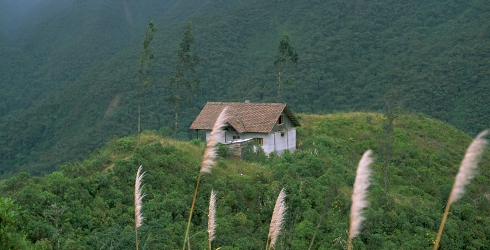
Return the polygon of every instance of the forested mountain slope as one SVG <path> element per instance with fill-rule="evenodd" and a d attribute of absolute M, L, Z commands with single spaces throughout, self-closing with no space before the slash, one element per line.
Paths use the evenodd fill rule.
<path fill-rule="evenodd" d="M 213 188 L 218 194 L 216 217 L 216 236 L 212 246 L 222 249 L 263 249 L 265 244 L 274 203 L 280 189 L 285 187 L 287 207 L 284 228 L 276 244 L 276 249 L 307 249 L 315 235 L 312 249 L 345 249 L 351 201 L 352 187 L 358 162 L 364 151 L 373 148 L 372 182 L 367 198 L 370 203 L 364 214 L 366 218 L 359 236 L 354 239 L 354 249 L 432 249 L 443 211 L 461 161 L 472 138 L 449 125 L 420 115 L 400 115 L 394 122 L 391 159 L 386 176 L 383 150 L 386 119 L 381 114 L 367 113 L 337 113 L 328 115 L 297 115 L 302 125 L 298 130 L 298 148 L 296 152 L 268 158 L 250 148 L 244 160 L 229 158 L 218 158 L 211 174 L 203 175 L 192 222 L 190 243 L 192 249 L 207 249 L 208 196 Z M 134 249 L 133 193 L 136 171 L 141 164 L 146 173 L 143 179 L 144 193 L 142 214 L 146 218 L 138 231 L 141 245 L 149 249 L 181 249 L 189 210 L 205 145 L 200 141 L 182 142 L 148 132 L 142 134 L 141 145 L 137 146 L 135 136 L 113 138 L 104 148 L 94 151 L 89 159 L 82 162 L 64 164 L 59 171 L 40 177 L 33 177 L 25 172 L 0 182 L 0 196 L 9 197 L 14 205 L 2 207 L 8 216 L 10 238 L 36 249 L 49 249 L 59 242 L 62 249 Z M 468 185 L 462 199 L 452 205 L 441 242 L 441 249 L 484 249 L 490 245 L 488 226 L 490 222 L 490 156 L 487 149 L 474 180 Z"/>
<path fill-rule="evenodd" d="M 202 57 L 197 71 L 201 84 L 196 97 L 187 105 L 181 107 L 179 138 L 190 139 L 187 128 L 206 101 L 232 101 L 275 102 L 277 93 L 273 63 L 281 36 L 289 32 L 300 59 L 291 86 L 284 86 L 281 97 L 294 111 L 320 113 L 342 110 L 383 110 L 387 94 L 396 92 L 395 105 L 445 121 L 472 135 L 489 126 L 490 116 L 489 95 L 490 11 L 485 1 L 407 1 L 403 2 L 377 1 L 210 1 L 73 1 L 57 14 L 35 13 L 14 36 L 17 40 L 2 47 L 1 72 L 7 76 L 1 81 L 0 124 L 1 176 L 24 170 L 34 174 L 49 173 L 58 165 L 69 160 L 84 158 L 94 148 L 99 147 L 113 135 L 121 136 L 136 132 L 136 73 L 145 26 L 152 19 L 159 28 L 152 45 L 156 57 L 148 72 L 153 81 L 143 95 L 142 128 L 158 130 L 173 123 L 173 108 L 164 101 L 169 94 L 164 84 L 174 72 L 177 51 L 186 22 L 191 19 L 196 48 Z"/>

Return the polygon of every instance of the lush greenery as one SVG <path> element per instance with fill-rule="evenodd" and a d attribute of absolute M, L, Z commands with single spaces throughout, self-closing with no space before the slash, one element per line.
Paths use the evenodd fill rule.
<path fill-rule="evenodd" d="M 94 151 L 90 158 L 82 162 L 63 164 L 59 171 L 40 177 L 33 177 L 26 173 L 21 173 L 0 183 L 1 201 L 9 205 L 0 209 L 16 216 L 7 216 L 6 228 L 2 219 L 2 230 L 9 230 L 13 238 L 1 242 L 6 245 L 13 241 L 25 242 L 23 249 L 57 249 L 58 241 L 61 249 L 134 249 L 134 222 L 133 195 L 136 170 L 141 164 L 146 172 L 144 179 L 143 215 L 146 219 L 138 230 L 147 249 L 179 249 L 182 243 L 188 213 L 204 147 L 201 141 L 181 142 L 146 131 L 141 135 L 141 145 L 137 147 L 136 136 L 111 139 L 105 147 Z M 216 238 L 212 246 L 222 249 L 263 249 L 275 200 L 281 188 L 285 187 L 287 194 L 286 224 L 277 245 L 277 249 L 307 249 L 315 232 L 318 228 L 312 249 L 344 249 L 347 234 L 352 186 L 358 161 L 366 149 L 373 149 L 377 158 L 386 117 L 373 113 L 336 113 L 328 115 L 299 115 L 302 126 L 298 131 L 298 148 L 297 152 L 266 158 L 263 154 L 250 152 L 245 160 L 230 158 L 218 158 L 212 173 L 203 176 L 192 222 L 190 242 L 193 249 L 207 249 L 207 209 L 210 189 L 218 193 Z M 445 205 L 461 160 L 471 140 L 469 136 L 446 124 L 420 115 L 402 115 L 393 120 L 392 163 L 389 167 L 387 193 L 384 188 L 383 162 L 376 160 L 373 166 L 373 183 L 369 190 L 370 205 L 365 214 L 367 218 L 360 236 L 354 239 L 354 249 L 430 249 L 434 242 Z M 486 249 L 490 244 L 488 226 L 490 222 L 490 156 L 487 152 L 482 162 L 479 173 L 469 186 L 463 198 L 452 206 L 441 242 L 441 249 Z"/>
<path fill-rule="evenodd" d="M 174 107 L 165 102 L 171 96 L 164 84 L 172 75 L 182 35 L 190 19 L 200 63 L 195 69 L 200 86 L 191 102 L 180 107 L 178 138 L 187 140 L 193 136 L 186 128 L 207 101 L 236 101 L 271 102 L 277 99 L 277 72 L 274 65 L 280 38 L 287 34 L 299 55 L 291 85 L 281 85 L 281 97 L 295 111 L 330 115 L 302 115 L 297 152 L 268 157 L 247 149 L 244 161 L 225 157 L 218 160 L 212 174 L 204 175 L 192 224 L 190 242 L 195 249 L 206 248 L 207 197 L 212 188 L 218 192 L 217 234 L 214 246 L 224 249 L 263 249 L 275 198 L 282 187 L 286 188 L 288 209 L 285 230 L 277 247 L 284 249 L 307 249 L 314 234 L 314 249 L 344 249 L 351 191 L 356 165 L 362 153 L 370 147 L 378 154 L 363 232 L 354 242 L 355 249 L 427 249 L 432 245 L 457 168 L 472 135 L 489 126 L 490 8 L 486 0 L 422 1 L 304 1 L 214 0 L 210 1 L 178 0 L 161 1 L 153 0 L 42 0 L 35 8 L 23 9 L 23 18 L 11 19 L 15 1 L 0 1 L 0 179 L 0 249 L 126 249 L 134 247 L 132 190 L 137 167 L 142 164 L 146 170 L 143 213 L 146 218 L 140 232 L 146 248 L 174 249 L 180 247 L 204 144 L 196 139 L 190 142 L 168 139 L 174 119 Z M 490 221 L 489 154 L 464 198 L 452 206 L 442 239 L 442 249 L 484 249 L 490 245 L 488 227 Z M 141 97 L 141 125 L 144 130 L 139 146 L 136 139 L 138 98 L 137 73 L 145 27 L 151 19 L 160 29 L 152 42 L 155 58 L 146 72 L 152 81 Z M 335 110 L 382 110 L 390 99 L 392 109 L 397 106 L 447 122 L 453 126 L 419 115 L 394 115 L 392 122 L 375 113 L 335 113 Z M 227 156 L 226 149 L 221 147 L 220 155 Z"/>
<path fill-rule="evenodd" d="M 196 71 L 200 86 L 192 102 L 179 108 L 179 139 L 189 139 L 193 134 L 186 129 L 207 101 L 235 101 L 276 102 L 277 78 L 273 62 L 277 54 L 278 42 L 284 34 L 289 34 L 299 58 L 291 85 L 281 87 L 281 96 L 295 112 L 330 113 L 336 110 L 346 111 L 361 110 L 377 111 L 383 109 L 386 92 L 397 92 L 397 105 L 447 122 L 472 135 L 489 126 L 490 117 L 489 92 L 490 41 L 489 37 L 490 13 L 487 0 L 461 1 L 343 1 L 276 1 L 242 0 L 230 1 L 82 0 L 60 1 L 44 0 L 13 28 L 6 30 L 0 38 L 0 175 L 4 178 L 24 170 L 35 176 L 50 173 L 63 163 L 82 159 L 114 135 L 119 137 L 131 134 L 137 129 L 137 68 L 145 27 L 151 19 L 160 28 L 153 41 L 155 58 L 147 72 L 153 81 L 142 96 L 142 129 L 155 130 L 172 126 L 174 118 L 173 107 L 164 101 L 170 96 L 163 83 L 172 76 L 180 42 L 187 23 L 191 19 L 196 51 L 201 59 Z M 2 4 L 0 20 L 7 20 L 6 9 Z"/>

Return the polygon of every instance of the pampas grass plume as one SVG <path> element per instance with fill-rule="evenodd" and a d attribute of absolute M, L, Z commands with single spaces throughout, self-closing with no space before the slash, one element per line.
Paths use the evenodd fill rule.
<path fill-rule="evenodd" d="M 223 128 L 225 124 L 227 117 L 226 113 L 228 108 L 229 107 L 225 107 L 221 112 L 214 124 L 205 150 L 201 167 L 200 172 L 197 179 L 195 190 L 191 206 L 184 239 L 182 250 L 185 250 L 186 243 L 188 243 L 189 237 L 190 226 L 196 200 L 199 186 L 201 177 L 203 173 L 210 173 L 212 166 L 214 163 L 214 159 L 216 156 L 216 151 L 215 147 L 217 143 L 217 140 L 223 132 Z"/>
<path fill-rule="evenodd" d="M 216 204 L 216 194 L 213 189 L 211 192 L 209 204 L 208 224 L 208 228 L 207 232 L 209 237 L 208 236 L 209 246 L 211 250 L 211 243 L 214 238 L 215 230 L 216 226 L 215 222 Z"/>
<path fill-rule="evenodd" d="M 216 149 L 215 147 L 217 143 L 217 140 L 223 132 L 223 128 L 225 124 L 227 117 L 226 113 L 228 108 L 229 107 L 225 107 L 221 112 L 220 114 L 215 122 L 209 137 L 203 158 L 202 165 L 200 171 L 201 172 L 210 173 L 211 171 L 212 166 L 214 163 L 214 159 L 216 156 Z"/>
<path fill-rule="evenodd" d="M 144 218 L 141 213 L 142 205 L 142 198 L 146 195 L 142 194 L 142 189 L 141 184 L 142 186 L 142 180 L 144 176 L 145 172 L 141 173 L 142 169 L 141 165 L 138 169 L 136 176 L 135 185 L 135 192 L 134 190 L 135 196 L 135 227 L 136 229 L 140 227 Z"/>
<path fill-rule="evenodd" d="M 372 151 L 368 149 L 363 155 L 359 163 L 357 170 L 353 189 L 351 211 L 350 218 L 349 241 L 350 241 L 360 233 L 361 225 L 362 221 L 365 219 L 362 215 L 362 210 L 368 206 L 368 202 L 366 201 L 367 191 L 370 184 L 370 164 L 374 161 L 371 157 Z"/>
<path fill-rule="evenodd" d="M 473 141 L 468 148 L 466 153 L 464 157 L 455 180 L 450 196 L 450 202 L 451 204 L 459 200 L 465 191 L 465 186 L 471 182 L 475 175 L 479 160 L 487 144 L 487 140 L 484 138 L 488 133 L 487 129 L 478 135 Z"/>
<path fill-rule="evenodd" d="M 465 191 L 465 186 L 471 182 L 475 175 L 479 160 L 484 151 L 488 141 L 484 138 L 488 133 L 487 129 L 479 134 L 477 136 L 472 142 L 468 148 L 461 164 L 452 189 L 447 203 L 445 209 L 443 216 L 433 249 L 435 250 L 438 249 L 442 234 L 445 223 L 450 209 L 451 204 L 457 201 L 461 198 Z"/>
<path fill-rule="evenodd" d="M 286 206 L 285 201 L 286 194 L 283 187 L 280 192 L 276 201 L 271 221 L 269 231 L 268 240 L 270 237 L 270 248 L 275 248 L 275 246 L 276 242 L 281 230 L 284 223 L 284 219 L 286 210 Z"/>

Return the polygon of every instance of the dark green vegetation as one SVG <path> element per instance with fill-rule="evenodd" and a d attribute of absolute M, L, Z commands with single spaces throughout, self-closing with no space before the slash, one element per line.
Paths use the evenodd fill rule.
<path fill-rule="evenodd" d="M 14 202 L 6 208 L 18 214 L 16 221 L 9 218 L 9 229 L 15 237 L 38 249 L 50 245 L 55 247 L 59 239 L 61 249 L 129 249 L 134 249 L 133 193 L 136 170 L 141 163 L 145 171 L 144 184 L 143 215 L 146 219 L 138 230 L 141 244 L 146 244 L 146 249 L 179 249 L 182 243 L 186 222 L 204 147 L 200 141 L 180 142 L 145 131 L 141 138 L 142 145 L 137 148 L 135 136 L 113 139 L 103 149 L 94 151 L 90 158 L 84 161 L 61 166 L 61 170 L 42 177 L 34 177 L 21 173 L 0 183 L 0 193 Z M 366 149 L 373 149 L 377 158 L 378 133 L 382 133 L 385 120 L 381 115 L 372 113 L 338 113 L 330 115 L 300 115 L 303 126 L 298 130 L 298 151 L 279 157 L 248 154 L 248 161 L 220 157 L 211 174 L 203 175 L 191 227 L 190 240 L 193 249 L 206 249 L 207 207 L 211 188 L 218 192 L 216 237 L 212 246 L 223 249 L 263 249 L 275 200 L 281 188 L 285 187 L 287 194 L 287 210 L 285 227 L 277 245 L 278 249 L 307 249 L 322 212 L 326 211 L 312 249 L 343 249 L 347 235 L 351 193 L 358 161 Z M 354 239 L 354 249 L 430 249 L 434 242 L 445 205 L 460 163 L 472 138 L 449 125 L 418 115 L 401 115 L 393 122 L 392 163 L 389 167 L 388 190 L 384 191 L 384 163 L 378 159 L 373 164 L 372 184 L 368 196 L 370 204 L 365 213 L 366 219 L 360 236 Z M 452 205 L 441 243 L 441 249 L 486 249 L 490 244 L 490 186 L 490 156 L 487 149 L 477 175 L 461 200 Z"/>
<path fill-rule="evenodd" d="M 275 102 L 277 77 L 272 63 L 277 53 L 277 43 L 286 32 L 291 36 L 291 42 L 300 56 L 291 85 L 281 89 L 281 96 L 295 112 L 329 113 L 335 110 L 383 110 L 385 93 L 397 91 L 396 105 L 445 121 L 473 136 L 490 124 L 489 90 L 490 58 L 490 7 L 485 0 L 425 1 L 418 0 L 402 1 L 274 1 L 242 0 L 232 1 L 80 0 L 64 1 L 46 0 L 13 29 L 9 29 L 0 36 L 0 175 L 4 178 L 23 170 L 35 176 L 49 173 L 65 162 L 83 159 L 114 135 L 119 137 L 131 134 L 137 129 L 137 68 L 144 29 L 151 19 L 160 28 L 153 41 L 155 58 L 147 71 L 153 82 L 142 96 L 142 130 L 157 130 L 172 126 L 174 118 L 173 106 L 165 102 L 169 94 L 163 84 L 174 72 L 175 60 L 185 26 L 191 19 L 196 51 L 200 53 L 201 59 L 196 71 L 200 86 L 193 101 L 179 108 L 179 139 L 190 139 L 187 127 L 207 101 L 234 101 Z M 7 20 L 4 8 L 0 8 L 1 20 Z"/>
<path fill-rule="evenodd" d="M 289 69 L 292 67 L 286 67 L 292 64 L 297 64 L 299 57 L 297 52 L 295 52 L 294 47 L 290 42 L 291 38 L 289 34 L 284 34 L 282 39 L 279 44 L 278 53 L 274 62 L 275 72 L 277 75 L 277 102 L 280 102 L 280 96 L 281 84 L 289 85 L 293 83 L 288 79 L 288 75 L 293 75 L 295 70 Z M 283 74 L 283 80 L 281 80 L 281 74 Z"/>
<path fill-rule="evenodd" d="M 192 97 L 194 97 L 199 86 L 200 80 L 197 78 L 190 79 L 196 74 L 196 67 L 201 59 L 198 52 L 192 52 L 191 48 L 195 41 L 191 29 L 191 22 L 189 22 L 186 27 L 179 47 L 176 65 L 175 66 L 175 73 L 166 83 L 168 96 L 166 101 L 170 104 L 174 106 L 175 117 L 174 118 L 174 136 L 175 140 L 177 137 L 179 121 L 179 105 L 190 103 Z"/>

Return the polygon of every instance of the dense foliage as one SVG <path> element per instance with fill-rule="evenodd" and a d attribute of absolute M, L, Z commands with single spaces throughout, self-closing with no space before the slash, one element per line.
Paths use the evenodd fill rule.
<path fill-rule="evenodd" d="M 33 177 L 24 172 L 0 183 L 0 192 L 3 202 L 10 204 L 6 209 L 20 215 L 9 219 L 10 230 L 26 245 L 24 249 L 56 249 L 58 241 L 61 249 L 134 249 L 134 224 L 133 194 L 136 171 L 141 164 L 144 170 L 143 224 L 138 230 L 140 241 L 148 249 L 180 249 L 204 146 L 200 141 L 181 142 L 146 131 L 141 138 L 141 145 L 137 146 L 135 136 L 114 138 L 102 149 L 94 151 L 90 158 L 82 162 L 64 164 L 59 171 L 40 177 Z M 216 237 L 212 246 L 222 249 L 263 249 L 275 200 L 281 188 L 285 187 L 287 209 L 285 226 L 275 249 L 307 249 L 315 233 L 314 249 L 344 249 L 348 226 L 351 193 L 358 161 L 365 150 L 371 148 L 379 159 L 380 138 L 386 118 L 379 114 L 369 113 L 338 113 L 329 115 L 299 115 L 302 126 L 298 131 L 298 151 L 280 156 L 265 157 L 262 153 L 249 152 L 246 160 L 219 158 L 211 174 L 206 174 L 202 180 L 192 222 L 190 242 L 193 249 L 207 249 L 207 205 L 211 189 L 218 193 Z M 389 171 L 387 192 L 383 191 L 383 164 L 377 159 L 373 166 L 373 183 L 369 190 L 370 205 L 365 213 L 366 218 L 360 236 L 354 239 L 354 249 L 430 249 L 434 242 L 446 201 L 462 158 L 471 138 L 453 127 L 420 115 L 400 115 L 394 120 L 393 155 Z M 488 226 L 490 222 L 490 160 L 488 152 L 484 157 L 478 174 L 461 200 L 453 205 L 444 232 L 440 249 L 484 249 L 490 245 Z"/>
<path fill-rule="evenodd" d="M 171 76 L 185 23 L 192 20 L 196 51 L 200 53 L 201 60 L 195 74 L 202 81 L 192 102 L 180 108 L 178 138 L 189 139 L 193 134 L 186 129 L 207 101 L 237 101 L 276 102 L 277 78 L 273 64 L 279 39 L 287 32 L 299 56 L 292 85 L 281 88 L 281 97 L 296 112 L 328 113 L 338 110 L 382 110 L 386 93 L 392 91 L 397 93 L 396 104 L 446 122 L 472 135 L 489 126 L 490 117 L 489 92 L 490 41 L 489 36 L 490 10 L 485 0 L 424 1 L 418 0 L 402 1 L 262 1 L 256 0 L 228 1 L 84 0 L 58 1 L 46 0 L 14 29 L 4 32 L 0 39 L 0 173 L 3 178 L 22 171 L 35 175 L 48 174 L 65 162 L 82 159 L 114 135 L 120 137 L 134 133 L 137 125 L 137 74 L 141 39 L 148 21 L 153 19 L 160 30 L 153 40 L 155 59 L 148 71 L 152 81 L 142 100 L 142 128 L 156 130 L 173 125 L 173 108 L 164 101 L 169 95 L 163 83 Z"/>

